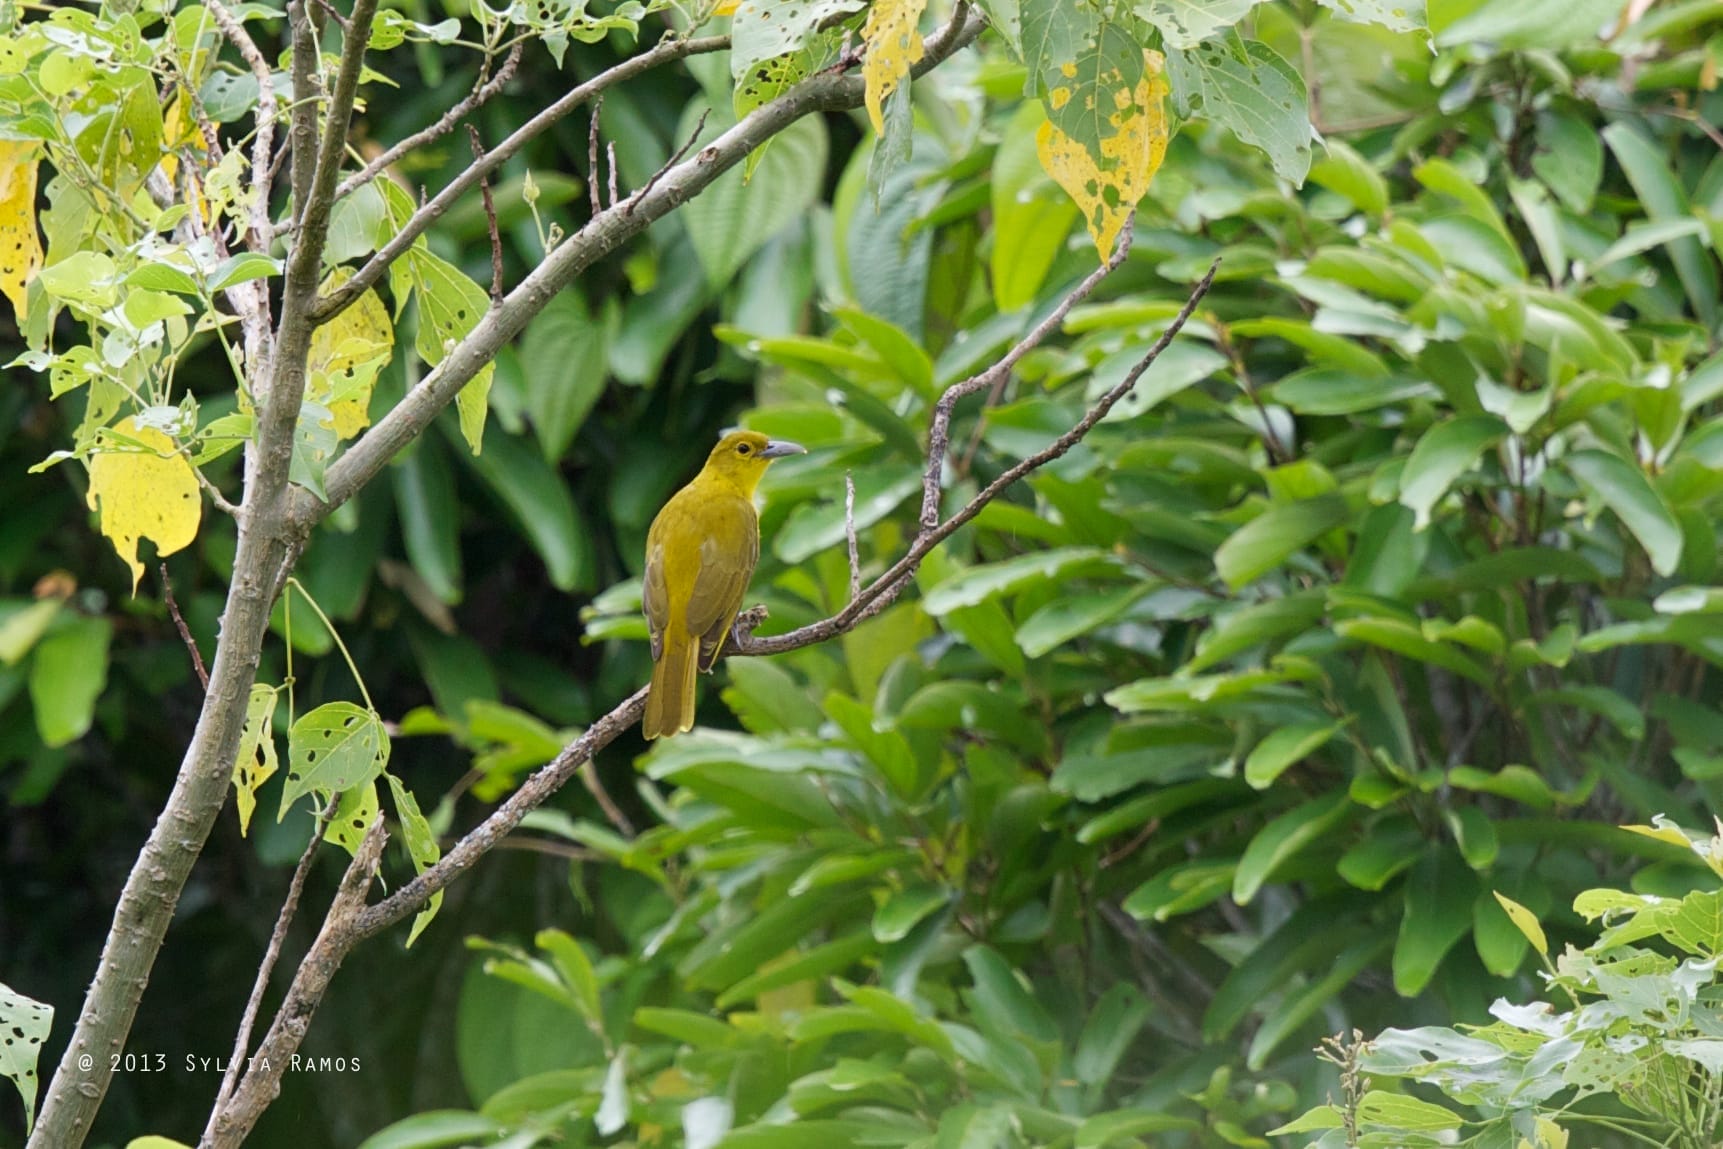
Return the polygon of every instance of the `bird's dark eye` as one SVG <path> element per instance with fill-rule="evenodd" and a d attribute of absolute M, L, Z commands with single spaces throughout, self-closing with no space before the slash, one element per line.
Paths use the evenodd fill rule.
<path fill-rule="evenodd" d="M 752 449 L 749 445 L 744 443 L 738 446 L 737 449 L 738 453 L 745 456 L 751 454 Z"/>

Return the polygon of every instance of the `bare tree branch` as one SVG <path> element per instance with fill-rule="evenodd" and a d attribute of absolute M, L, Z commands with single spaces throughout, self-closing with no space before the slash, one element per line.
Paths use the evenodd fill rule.
<path fill-rule="evenodd" d="M 232 1054 L 212 1108 L 211 1121 L 204 1134 L 205 1141 L 214 1135 L 214 1117 L 228 1104 L 250 1050 L 250 1039 L 258 1012 L 299 901 L 316 852 L 322 842 L 335 808 L 332 802 L 325 814 L 314 823 L 313 832 L 292 875 L 287 893 L 280 909 L 237 1030 Z"/>
<path fill-rule="evenodd" d="M 603 211 L 599 170 L 600 146 L 600 117 L 603 105 L 603 94 L 601 91 L 594 102 L 590 116 L 588 138 L 588 189 L 591 216 L 595 217 Z"/>
<path fill-rule="evenodd" d="M 246 241 L 251 250 L 266 251 L 271 238 L 270 196 L 275 122 L 278 110 L 271 69 L 255 42 L 222 0 L 208 0 L 205 6 L 217 26 L 237 50 L 259 85 L 251 165 L 251 180 L 254 199 L 251 209 Z"/>
<path fill-rule="evenodd" d="M 589 759 L 581 766 L 580 776 L 583 784 L 612 824 L 624 836 L 630 838 L 635 836 L 636 831 L 632 823 L 610 796 L 602 783 L 593 760 Z"/>
<path fill-rule="evenodd" d="M 502 248 L 496 211 L 488 179 L 481 179 L 480 187 L 490 246 L 492 269 L 492 279 L 490 291 L 491 307 L 496 307 L 502 302 L 504 273 Z M 471 147 L 476 161 L 482 163 L 485 154 L 478 129 L 469 123 L 468 128 Z"/>
<path fill-rule="evenodd" d="M 365 167 L 342 182 L 335 191 L 335 199 L 339 201 L 371 182 L 402 157 L 449 132 L 468 114 L 481 107 L 499 92 L 513 76 L 521 59 L 524 47 L 524 41 L 513 46 L 496 74 L 451 108 L 434 123 L 391 146 L 367 163 Z"/>
<path fill-rule="evenodd" d="M 855 486 L 852 472 L 845 471 L 845 529 L 849 569 L 849 587 L 848 602 L 853 602 L 859 597 L 861 575 L 858 539 L 854 513 L 855 499 Z"/>
<path fill-rule="evenodd" d="M 312 318 L 319 325 L 328 321 L 362 295 L 426 230 L 489 173 L 519 152 L 524 146 L 568 114 L 608 88 L 666 63 L 696 55 L 729 48 L 728 36 L 693 39 L 668 39 L 581 84 L 537 115 L 488 152 L 484 162 L 472 165 L 417 211 L 396 236 L 368 260 L 342 287 L 320 300 Z"/>
<path fill-rule="evenodd" d="M 241 1144 L 279 1091 L 280 1081 L 303 1037 L 305 1029 L 339 967 L 359 936 L 352 928 L 379 868 L 382 850 L 387 838 L 382 814 L 378 815 L 366 832 L 344 876 L 313 945 L 301 963 L 282 1006 L 240 1082 L 227 1102 L 216 1107 L 198 1149 L 231 1149 Z"/>
<path fill-rule="evenodd" d="M 968 395 L 1003 381 L 1024 355 L 1060 327 L 1073 307 L 1087 297 L 1100 282 L 1125 261 L 1131 248 L 1135 212 L 1133 208 L 1122 229 L 1120 241 L 1111 257 L 1082 281 L 1002 358 L 984 370 L 948 388 L 937 401 L 930 431 L 928 455 L 923 480 L 923 498 L 919 522 L 919 533 L 927 534 L 938 524 L 943 471 L 949 449 L 949 427 L 956 403 Z"/>
<path fill-rule="evenodd" d="M 614 141 L 607 141 L 606 146 L 608 189 L 609 206 L 615 207 L 619 199 L 618 180 L 618 168 Z"/>

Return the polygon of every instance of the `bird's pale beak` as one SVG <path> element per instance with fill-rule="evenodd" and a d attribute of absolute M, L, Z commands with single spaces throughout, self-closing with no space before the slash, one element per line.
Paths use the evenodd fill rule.
<path fill-rule="evenodd" d="M 768 440 L 767 445 L 760 451 L 759 458 L 772 459 L 807 453 L 807 448 L 793 442 L 777 440 Z"/>

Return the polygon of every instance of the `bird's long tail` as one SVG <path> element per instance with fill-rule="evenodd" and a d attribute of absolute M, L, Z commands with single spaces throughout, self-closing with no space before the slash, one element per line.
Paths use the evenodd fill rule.
<path fill-rule="evenodd" d="M 666 634 L 661 657 L 654 665 L 642 728 L 644 737 L 649 740 L 686 731 L 694 724 L 697 662 L 694 643 L 688 638 L 679 638 Z"/>

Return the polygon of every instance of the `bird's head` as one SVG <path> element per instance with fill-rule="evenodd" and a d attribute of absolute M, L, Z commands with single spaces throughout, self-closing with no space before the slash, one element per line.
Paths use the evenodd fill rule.
<path fill-rule="evenodd" d="M 705 466 L 705 474 L 726 479 L 751 494 L 771 461 L 784 456 L 807 453 L 805 448 L 793 442 L 773 440 L 756 431 L 737 430 L 726 434 L 712 450 Z"/>

